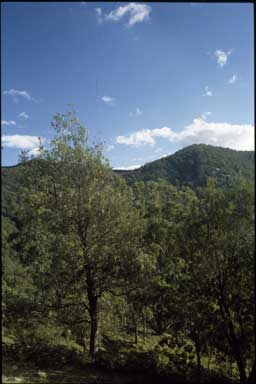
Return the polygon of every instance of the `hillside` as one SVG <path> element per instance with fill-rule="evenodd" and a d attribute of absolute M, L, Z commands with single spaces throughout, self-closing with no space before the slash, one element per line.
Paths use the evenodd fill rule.
<path fill-rule="evenodd" d="M 237 151 L 225 148 L 202 144 L 195 144 L 182 149 L 171 155 L 146 164 L 138 169 L 128 171 L 120 170 L 115 170 L 116 173 L 124 177 L 130 183 L 137 181 L 155 181 L 159 179 L 163 179 L 175 185 L 188 185 L 192 187 L 204 186 L 208 177 L 213 177 L 218 179 L 220 185 L 234 181 L 240 176 L 250 180 L 254 180 L 255 164 L 255 156 L 254 151 Z M 21 167 L 19 165 L 8 167 L 2 167 L 2 190 L 3 208 L 5 208 L 5 203 L 17 189 L 22 181 L 22 176 Z"/>
<path fill-rule="evenodd" d="M 235 181 L 240 175 L 247 179 L 254 180 L 254 160 L 255 158 L 254 151 L 237 151 L 225 148 L 202 144 L 195 144 L 178 151 L 174 154 L 146 164 L 140 168 L 130 171 L 116 170 L 116 172 L 126 178 L 129 183 L 137 181 L 154 181 L 160 179 L 166 180 L 175 185 L 188 185 L 192 187 L 204 186 L 208 177 L 213 177 L 218 179 L 220 185 Z"/>

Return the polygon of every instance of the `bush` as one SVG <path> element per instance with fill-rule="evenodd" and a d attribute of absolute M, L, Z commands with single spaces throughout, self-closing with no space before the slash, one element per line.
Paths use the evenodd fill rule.
<path fill-rule="evenodd" d="M 21 362 L 32 362 L 36 364 L 41 368 L 52 367 L 57 367 L 66 364 L 70 364 L 79 365 L 83 364 L 83 359 L 82 348 L 71 339 L 73 338 L 66 338 L 62 337 L 63 329 L 52 326 L 45 326 L 42 324 L 35 330 L 34 328 L 30 329 L 21 329 L 17 331 L 15 337 L 10 335 L 8 336 L 5 335 L 3 346 L 3 353 L 6 360 Z"/>
<path fill-rule="evenodd" d="M 103 336 L 103 348 L 97 352 L 95 361 L 98 366 L 113 369 L 119 369 L 137 372 L 145 371 L 154 374 L 163 375 L 172 373 L 181 374 L 183 375 L 187 368 L 187 358 L 188 352 L 172 350 L 164 343 L 160 343 L 163 345 L 136 345 L 130 344 L 121 339 L 107 337 Z"/>

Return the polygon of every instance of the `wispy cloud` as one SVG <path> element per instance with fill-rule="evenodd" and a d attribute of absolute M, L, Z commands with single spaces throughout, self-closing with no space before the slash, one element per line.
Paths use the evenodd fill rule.
<path fill-rule="evenodd" d="M 108 96 L 104 96 L 101 98 L 106 104 L 110 105 L 114 105 L 115 101 L 115 98 Z"/>
<path fill-rule="evenodd" d="M 206 118 L 211 115 L 211 112 L 204 112 L 201 116 L 202 119 L 204 120 L 208 119 Z"/>
<path fill-rule="evenodd" d="M 210 91 L 208 86 L 205 86 L 204 90 L 204 94 L 203 92 L 202 96 L 212 96 L 213 95 L 212 91 Z"/>
<path fill-rule="evenodd" d="M 39 100 L 37 100 L 31 96 L 28 92 L 24 90 L 22 91 L 14 89 L 9 89 L 11 90 L 6 90 L 3 92 L 5 96 L 6 95 L 12 97 L 15 102 L 17 103 L 19 100 L 19 98 L 25 98 L 27 100 L 36 102 Z"/>
<path fill-rule="evenodd" d="M 100 8 L 95 8 L 96 16 L 96 20 L 97 18 L 98 23 L 102 23 L 103 22 L 103 18 L 102 9 Z"/>
<path fill-rule="evenodd" d="M 237 80 L 237 75 L 234 74 L 229 80 L 228 83 L 230 84 L 234 84 Z"/>
<path fill-rule="evenodd" d="M 120 21 L 123 17 L 128 16 L 128 20 L 127 25 L 131 27 L 136 24 L 139 23 L 143 22 L 149 19 L 149 16 L 151 11 L 151 7 L 146 4 L 138 3 L 128 3 L 128 4 L 118 7 L 113 10 L 109 13 L 104 15 L 101 8 L 97 8 L 95 9 L 97 20 L 100 24 L 104 21 Z"/>
<path fill-rule="evenodd" d="M 165 153 L 160 156 L 160 158 L 164 158 L 169 156 L 173 154 L 174 153 L 172 150 L 171 152 Z"/>
<path fill-rule="evenodd" d="M 109 144 L 106 149 L 107 152 L 109 152 L 113 150 L 114 149 L 114 145 L 110 144 Z"/>
<path fill-rule="evenodd" d="M 37 136 L 23 135 L 13 134 L 15 135 L 3 135 L 2 138 L 2 145 L 5 147 L 23 149 L 29 149 L 31 150 L 39 147 L 39 140 Z M 42 139 L 43 143 L 44 139 Z"/>
<path fill-rule="evenodd" d="M 30 156 L 38 156 L 40 154 L 40 150 L 39 147 L 36 147 L 32 149 L 28 152 L 29 157 Z"/>
<path fill-rule="evenodd" d="M 227 64 L 228 57 L 232 52 L 233 51 L 232 49 L 226 52 L 219 49 L 217 49 L 214 54 L 215 54 L 216 60 L 217 60 L 217 64 L 221 67 L 222 67 Z"/>
<path fill-rule="evenodd" d="M 1 123 L 1 125 L 12 126 L 16 126 L 16 122 L 12 120 L 6 121 L 7 120 L 2 120 Z"/>
<path fill-rule="evenodd" d="M 137 107 L 135 111 L 136 112 L 130 112 L 129 115 L 130 117 L 134 117 L 142 115 L 143 111 L 139 108 Z"/>
<path fill-rule="evenodd" d="M 119 170 L 133 170 L 141 167 L 142 166 L 138 164 L 136 165 L 122 166 L 114 168 L 112 169 Z"/>
<path fill-rule="evenodd" d="M 26 112 L 22 112 L 17 116 L 21 118 L 28 119 L 29 117 L 29 116 Z"/>
<path fill-rule="evenodd" d="M 239 150 L 254 150 L 254 126 L 247 124 L 240 125 L 238 124 L 232 124 L 224 122 L 210 122 L 206 121 L 201 117 L 194 119 L 192 123 L 186 126 L 179 132 L 174 132 L 171 128 L 167 127 L 149 130 L 143 130 L 124 136 L 119 136 L 115 139 L 117 143 L 132 146 L 138 146 L 147 145 L 154 146 L 156 143 L 156 138 L 161 137 L 166 139 L 171 142 L 179 143 L 182 146 L 186 146 L 192 144 L 204 143 Z"/>

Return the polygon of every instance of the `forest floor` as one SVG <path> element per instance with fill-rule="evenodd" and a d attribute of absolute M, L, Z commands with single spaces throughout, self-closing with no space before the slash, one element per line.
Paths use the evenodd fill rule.
<path fill-rule="evenodd" d="M 145 382 L 144 375 L 133 375 L 132 373 L 128 375 L 121 372 L 112 372 L 89 366 L 82 368 L 64 366 L 64 367 L 57 369 L 51 369 L 49 368 L 41 370 L 32 365 L 11 364 L 3 363 L 2 370 L 2 384 L 16 384 L 14 383 L 28 384 L 38 383 L 42 384 L 46 383 L 53 384 L 103 384 L 141 384 Z"/>
<path fill-rule="evenodd" d="M 2 383 L 7 384 L 15 383 L 28 384 L 122 384 L 190 384 L 198 382 L 198 374 L 195 367 L 181 366 L 182 370 L 178 371 L 175 367 L 170 367 L 170 362 L 175 361 L 179 367 L 180 352 L 184 353 L 183 349 L 177 351 L 168 348 L 172 360 L 166 359 L 166 347 L 159 350 L 157 342 L 154 337 L 136 346 L 124 340 L 108 340 L 108 350 L 100 350 L 94 365 L 88 355 L 80 355 L 82 347 L 74 349 L 74 345 L 69 345 L 70 349 L 61 345 L 54 346 L 44 345 L 34 345 L 30 348 L 25 348 L 9 338 L 5 338 L 2 365 Z M 224 375 L 228 368 L 224 366 L 225 372 L 221 374 L 221 366 L 212 365 L 209 370 L 207 357 L 202 356 L 201 383 L 214 384 L 234 384 L 238 380 L 233 380 Z"/>

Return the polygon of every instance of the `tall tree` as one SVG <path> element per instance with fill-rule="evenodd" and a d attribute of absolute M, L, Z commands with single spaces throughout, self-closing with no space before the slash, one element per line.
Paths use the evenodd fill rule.
<path fill-rule="evenodd" d="M 115 175 L 103 157 L 100 144 L 90 148 L 87 145 L 87 131 L 79 122 L 73 113 L 69 112 L 65 115 L 55 115 L 52 125 L 57 132 L 48 149 L 41 145 L 39 158 L 31 161 L 29 167 L 30 189 L 23 189 L 21 210 L 24 224 L 23 232 L 24 258 L 35 266 L 37 283 L 41 286 L 41 304 L 47 307 L 54 301 L 57 308 L 83 308 L 88 311 L 90 322 L 90 339 L 89 350 L 93 357 L 97 348 L 97 339 L 99 319 L 99 301 L 103 293 L 122 285 L 126 277 L 134 267 L 140 235 L 140 225 L 138 212 L 132 205 L 132 194 L 122 179 Z M 30 238 L 28 242 L 25 241 L 28 234 Z"/>

